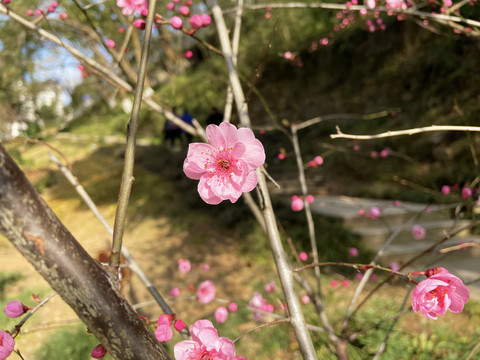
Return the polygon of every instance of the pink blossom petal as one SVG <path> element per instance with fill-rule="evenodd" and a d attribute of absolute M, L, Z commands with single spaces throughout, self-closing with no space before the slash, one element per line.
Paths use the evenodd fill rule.
<path fill-rule="evenodd" d="M 188 353 L 192 350 L 198 345 L 197 342 L 189 340 L 185 340 L 178 343 L 174 346 L 174 354 L 175 360 L 187 360 L 192 359 L 188 355 Z"/>

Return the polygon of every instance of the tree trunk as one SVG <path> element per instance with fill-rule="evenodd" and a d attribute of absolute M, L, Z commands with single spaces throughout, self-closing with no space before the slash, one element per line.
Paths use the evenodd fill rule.
<path fill-rule="evenodd" d="M 49 283 L 52 287 L 75 312 L 115 359 L 154 359 L 158 360 L 170 359 L 169 355 L 126 300 L 118 294 L 107 272 L 94 260 L 88 254 L 45 203 L 0 143 L 0 232 L 9 240 Z"/>

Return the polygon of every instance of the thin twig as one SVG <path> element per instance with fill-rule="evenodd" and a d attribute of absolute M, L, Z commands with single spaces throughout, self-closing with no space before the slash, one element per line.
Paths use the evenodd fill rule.
<path fill-rule="evenodd" d="M 324 262 L 312 263 L 301 266 L 294 269 L 291 271 L 297 272 L 305 270 L 313 267 L 332 266 L 336 266 L 349 267 L 354 269 L 358 271 L 370 269 L 375 269 L 388 272 L 392 274 L 398 275 L 409 279 L 408 274 L 403 273 L 392 270 L 393 269 L 383 267 L 383 266 L 371 264 L 356 264 L 341 262 L 335 262 Z"/>
<path fill-rule="evenodd" d="M 282 319 L 274 320 L 270 322 L 262 324 L 259 325 L 253 328 L 246 331 L 233 340 L 234 343 L 239 340 L 246 335 L 254 331 L 264 327 L 268 327 L 269 326 L 287 322 L 290 322 L 291 319 L 289 318 L 284 318 Z"/>
<path fill-rule="evenodd" d="M 135 157 L 136 141 L 144 84 L 146 75 L 149 51 L 156 0 L 149 0 L 148 12 L 144 34 L 144 39 L 138 73 L 138 79 L 135 91 L 131 117 L 127 129 L 124 166 L 123 170 L 113 231 L 113 235 L 112 248 L 110 256 L 110 265 L 117 273 L 120 262 L 120 254 L 122 247 L 124 229 L 125 229 L 127 210 L 132 186 L 134 181 L 133 174 L 134 163 Z"/>
<path fill-rule="evenodd" d="M 10 333 L 12 337 L 16 337 L 20 332 L 21 328 L 31 316 L 50 300 L 50 299 L 58 293 L 54 292 L 49 295 L 30 311 L 27 315 L 23 317 L 21 321 L 17 324 L 15 326 Z"/>
<path fill-rule="evenodd" d="M 470 126 L 447 126 L 433 125 L 431 126 L 423 127 L 404 130 L 393 131 L 389 131 L 382 133 L 371 135 L 358 135 L 346 134 L 342 133 L 339 127 L 337 125 L 337 134 L 332 134 L 329 136 L 333 139 L 339 138 L 343 138 L 361 140 L 366 140 L 398 136 L 418 134 L 420 133 L 442 131 L 451 131 L 474 132 L 480 132 L 480 127 Z"/>
<path fill-rule="evenodd" d="M 467 248 L 468 247 L 480 247 L 480 244 L 475 242 L 469 242 L 454 246 L 453 246 L 439 250 L 439 253 L 445 253 L 458 250 L 463 250 Z"/>

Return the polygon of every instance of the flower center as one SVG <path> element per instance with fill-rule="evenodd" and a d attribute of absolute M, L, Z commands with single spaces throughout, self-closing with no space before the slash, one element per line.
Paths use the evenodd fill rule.
<path fill-rule="evenodd" d="M 218 163 L 221 168 L 225 170 L 228 170 L 230 166 L 230 164 L 228 160 L 224 159 L 220 159 L 219 161 L 218 159 Z"/>

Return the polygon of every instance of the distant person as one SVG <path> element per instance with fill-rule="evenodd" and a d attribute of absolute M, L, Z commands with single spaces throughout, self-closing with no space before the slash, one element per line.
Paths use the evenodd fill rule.
<path fill-rule="evenodd" d="M 216 107 L 212 107 L 211 111 L 206 121 L 207 125 L 214 124 L 218 126 L 223 120 L 223 114 L 219 112 L 219 111 Z"/>
<path fill-rule="evenodd" d="M 165 123 L 164 130 L 164 140 L 167 145 L 169 141 L 172 146 L 174 146 L 175 142 L 176 139 L 181 137 L 181 129 L 171 121 L 167 120 Z M 172 112 L 175 116 L 179 117 L 178 116 L 176 112 L 176 107 L 172 108 Z"/>
<path fill-rule="evenodd" d="M 182 120 L 186 123 L 191 126 L 193 126 L 193 119 L 194 117 L 189 113 L 187 109 L 185 109 L 181 117 Z M 182 133 L 185 134 L 186 139 L 188 144 L 192 142 L 193 136 L 189 133 L 183 130 L 182 129 Z"/>

